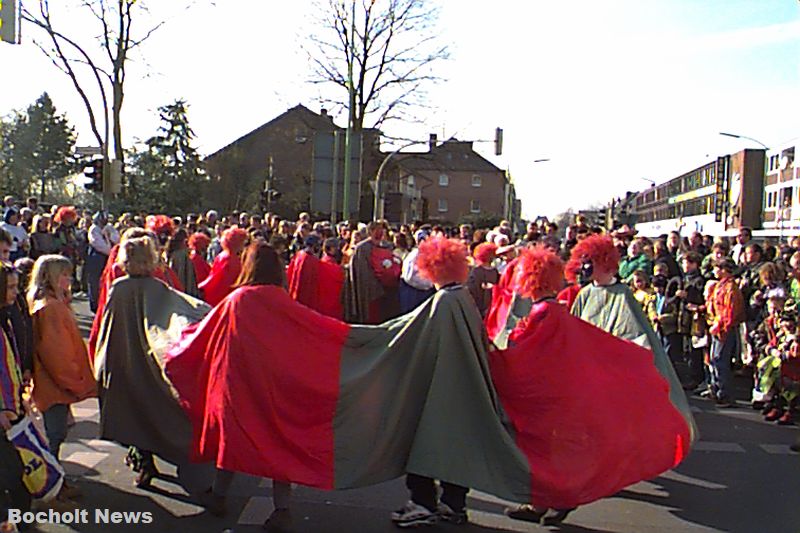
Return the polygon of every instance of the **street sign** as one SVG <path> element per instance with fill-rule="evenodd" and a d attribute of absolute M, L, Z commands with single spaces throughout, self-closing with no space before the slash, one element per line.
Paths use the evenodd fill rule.
<path fill-rule="evenodd" d="M 91 156 L 102 155 L 102 150 L 100 147 L 88 146 L 79 146 L 75 148 L 75 155 L 83 157 L 87 157 Z"/>

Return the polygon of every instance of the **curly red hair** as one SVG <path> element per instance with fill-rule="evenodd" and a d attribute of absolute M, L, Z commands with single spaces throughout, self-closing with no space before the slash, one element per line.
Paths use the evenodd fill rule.
<path fill-rule="evenodd" d="M 69 221 L 76 221 L 78 218 L 78 214 L 76 209 L 72 206 L 63 206 L 58 208 L 53 220 L 57 223 L 63 223 Z"/>
<path fill-rule="evenodd" d="M 620 256 L 619 251 L 615 246 L 611 237 L 603 235 L 593 235 L 578 242 L 571 252 L 570 258 L 566 266 L 567 273 L 575 273 L 580 272 L 582 265 L 588 261 L 592 263 L 595 271 L 617 272 L 619 266 Z"/>
<path fill-rule="evenodd" d="M 438 285 L 445 285 L 452 282 L 465 283 L 469 274 L 469 268 L 467 260 L 468 250 L 463 241 L 441 237 L 428 238 L 419 245 L 419 252 L 416 263 L 420 276 Z"/>
<path fill-rule="evenodd" d="M 480 244 L 475 248 L 473 252 L 473 256 L 476 261 L 481 264 L 489 264 L 495 257 L 496 252 L 498 247 L 493 243 L 486 242 Z"/>
<path fill-rule="evenodd" d="M 564 277 L 563 273 L 564 267 L 563 261 L 550 249 L 542 244 L 533 247 L 524 249 L 521 254 L 515 270 L 515 291 L 524 297 L 537 299 L 547 296 L 553 296 L 564 287 Z"/>
<path fill-rule="evenodd" d="M 174 225 L 172 219 L 165 215 L 151 215 L 146 218 L 146 229 L 150 231 L 156 235 L 160 235 L 164 234 L 171 235 L 174 233 Z"/>
<path fill-rule="evenodd" d="M 199 250 L 203 250 L 207 249 L 210 244 L 211 240 L 209 236 L 204 233 L 200 232 L 195 232 L 190 236 L 188 240 L 188 244 L 189 248 L 196 251 Z"/>
<path fill-rule="evenodd" d="M 224 231 L 221 237 L 220 242 L 223 249 L 229 252 L 237 252 L 243 249 L 248 237 L 248 232 L 237 226 L 232 226 L 232 227 Z"/>

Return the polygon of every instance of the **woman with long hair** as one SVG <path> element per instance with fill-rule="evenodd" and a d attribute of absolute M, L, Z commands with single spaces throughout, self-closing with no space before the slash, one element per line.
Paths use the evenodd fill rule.
<path fill-rule="evenodd" d="M 43 214 L 33 216 L 32 229 L 30 237 L 31 246 L 30 257 L 34 260 L 43 255 L 57 253 L 57 245 L 54 236 L 51 232 L 51 221 L 50 216 Z"/>
<path fill-rule="evenodd" d="M 33 399 L 44 419 L 45 428 L 51 452 L 58 460 L 61 446 L 66 437 L 70 405 L 96 395 L 96 385 L 90 366 L 87 351 L 70 305 L 73 264 L 65 257 L 58 255 L 43 255 L 35 262 L 29 283 L 27 298 L 33 324 Z"/>
<path fill-rule="evenodd" d="M 223 300 L 233 289 L 242 269 L 242 264 L 240 256 L 245 247 L 248 235 L 244 229 L 234 226 L 223 233 L 220 241 L 224 251 L 215 258 L 210 274 L 199 287 L 202 291 L 206 302 L 214 306 Z"/>
<path fill-rule="evenodd" d="M 185 229 L 179 228 L 168 240 L 165 249 L 164 258 L 168 266 L 177 276 L 181 283 L 184 292 L 194 297 L 199 297 L 199 291 L 194 266 L 190 259 L 187 244 L 187 233 Z"/>

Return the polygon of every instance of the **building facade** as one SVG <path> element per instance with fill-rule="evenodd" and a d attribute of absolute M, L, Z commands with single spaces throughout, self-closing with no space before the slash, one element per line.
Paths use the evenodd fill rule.
<path fill-rule="evenodd" d="M 509 189 L 509 180 L 505 172 L 474 151 L 472 142 L 449 140 L 439 144 L 433 135 L 428 151 L 419 153 L 404 153 L 397 156 L 397 181 L 406 187 L 413 188 L 418 204 L 412 208 L 420 219 L 433 222 L 453 224 L 495 218 L 504 218 L 520 207 L 513 189 Z"/>
<path fill-rule="evenodd" d="M 796 143 L 782 148 L 768 151 L 764 181 L 763 224 L 764 230 L 776 230 L 780 233 L 785 231 L 794 235 L 800 231 L 800 167 L 795 163 Z"/>

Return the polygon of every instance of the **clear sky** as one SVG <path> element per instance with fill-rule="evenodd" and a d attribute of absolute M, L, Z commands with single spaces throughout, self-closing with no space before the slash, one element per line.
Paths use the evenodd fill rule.
<path fill-rule="evenodd" d="M 796 0 L 555 0 L 441 0 L 440 37 L 451 44 L 452 58 L 440 71 L 448 80 L 430 91 L 430 111 L 421 115 L 422 124 L 390 125 L 384 129 L 391 135 L 425 139 L 431 132 L 463 139 L 493 139 L 495 126 L 504 127 L 504 155 L 495 158 L 491 142 L 475 147 L 498 166 L 510 169 L 528 217 L 597 204 L 648 185 L 645 179 L 661 182 L 696 167 L 717 156 L 757 144 L 718 136 L 720 130 L 743 134 L 775 148 L 800 135 L 800 3 Z M 201 154 L 209 154 L 299 103 L 319 111 L 319 92 L 304 82 L 310 69 L 298 45 L 315 28 L 309 24 L 310 0 L 217 0 L 215 5 L 201 2 L 187 12 L 176 9 L 177 2 L 150 2 L 155 18 L 168 17 L 168 23 L 143 45 L 131 64 L 123 122 L 128 142 L 153 135 L 158 124 L 156 108 L 182 97 L 190 103 L 190 118 Z M 92 144 L 84 111 L 68 81 L 33 45 L 34 29 L 23 27 L 23 46 L 0 45 L 0 65 L 3 69 L 0 114 L 25 107 L 46 90 L 80 132 L 80 144 Z M 58 25 L 89 39 L 96 32 L 77 9 L 61 12 L 53 8 Z"/>

